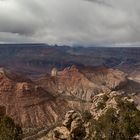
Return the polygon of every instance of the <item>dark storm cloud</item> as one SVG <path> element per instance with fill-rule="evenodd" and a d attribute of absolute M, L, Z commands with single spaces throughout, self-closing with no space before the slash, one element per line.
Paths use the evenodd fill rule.
<path fill-rule="evenodd" d="M 0 42 L 44 42 L 52 44 L 85 44 L 100 43 L 123 44 L 136 44 L 139 42 L 140 30 L 140 24 L 139 26 L 140 18 L 140 0 L 78 0 L 0 0 Z"/>

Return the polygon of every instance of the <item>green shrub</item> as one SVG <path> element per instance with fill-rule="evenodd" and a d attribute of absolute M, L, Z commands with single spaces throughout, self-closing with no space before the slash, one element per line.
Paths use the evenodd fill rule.
<path fill-rule="evenodd" d="M 92 115 L 88 110 L 84 111 L 84 113 L 83 111 L 82 116 L 85 122 L 87 122 L 91 120 L 93 116 Z"/>
<path fill-rule="evenodd" d="M 5 116 L 5 117 L 1 119 L 0 126 L 0 140 L 21 140 L 22 138 L 22 129 L 17 125 L 15 125 L 14 121 L 9 117 Z"/>
<path fill-rule="evenodd" d="M 102 98 L 103 101 L 106 102 L 108 101 L 109 97 L 107 95 L 103 95 Z"/>
<path fill-rule="evenodd" d="M 100 109 L 104 109 L 105 107 L 105 102 L 101 101 L 99 103 L 98 101 L 97 107 L 98 111 Z"/>
<path fill-rule="evenodd" d="M 122 98 L 117 97 L 117 101 L 119 109 L 119 113 L 116 112 L 118 111 L 112 108 L 109 108 L 106 112 L 106 113 L 101 115 L 98 120 L 94 121 L 94 125 L 91 127 L 94 127 L 95 135 L 94 139 L 97 140 L 126 140 L 133 139 L 134 136 L 140 134 L 140 112 L 133 103 L 132 103 L 128 101 L 124 101 L 120 99 Z"/>
<path fill-rule="evenodd" d="M 100 109 L 104 109 L 106 105 L 106 103 L 108 100 L 109 99 L 107 95 L 103 95 L 99 98 L 101 98 L 101 101 L 98 102 L 97 107 L 98 111 Z"/>

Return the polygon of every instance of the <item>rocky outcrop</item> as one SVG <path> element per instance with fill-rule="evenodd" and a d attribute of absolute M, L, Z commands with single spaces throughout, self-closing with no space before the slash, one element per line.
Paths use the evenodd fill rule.
<path fill-rule="evenodd" d="M 57 93 L 57 95 L 66 95 L 75 97 L 82 100 L 91 101 L 92 96 L 102 92 L 106 92 L 108 93 L 114 90 L 118 90 L 122 88 L 126 85 L 128 81 L 127 76 L 126 74 L 118 70 L 108 69 L 104 67 L 102 68 L 87 68 L 89 67 L 80 68 L 74 66 L 66 68 L 62 71 L 58 72 L 58 75 L 54 77 L 50 77 L 48 74 L 46 77 L 39 80 L 36 82 L 41 86 L 46 89 L 53 93 Z"/>
<path fill-rule="evenodd" d="M 122 72 L 115 70 L 104 68 L 93 68 L 85 67 L 81 68 L 74 66 L 63 69 L 63 71 L 57 71 L 57 75 L 52 75 L 48 74 L 44 77 L 38 80 L 34 81 L 29 79 L 24 76 L 21 76 L 2 69 L 0 72 L 0 106 L 3 106 L 5 109 L 5 114 L 11 117 L 26 130 L 26 132 L 32 136 L 38 132 L 42 132 L 42 130 L 48 131 L 57 124 L 61 123 L 65 116 L 65 120 L 62 126 L 56 128 L 56 136 L 58 131 L 61 134 L 65 133 L 61 138 L 71 137 L 71 138 L 75 137 L 75 133 L 84 133 L 84 129 L 81 116 L 77 113 L 73 111 L 72 112 L 68 112 L 66 116 L 65 113 L 70 110 L 77 110 L 82 111 L 89 110 L 96 118 L 106 110 L 104 109 L 96 110 L 96 100 L 98 103 L 101 99 L 101 94 L 109 95 L 109 99 L 106 104 L 108 106 L 115 106 L 113 98 L 110 96 L 115 92 L 122 89 L 126 85 L 128 81 L 127 76 Z M 104 104 L 101 103 L 100 108 L 104 107 Z M 32 128 L 34 133 L 32 135 Z"/>
<path fill-rule="evenodd" d="M 73 110 L 69 111 L 68 111 L 65 116 L 65 119 L 62 126 L 58 127 L 57 126 L 54 130 L 50 131 L 48 135 L 41 139 L 39 140 L 65 140 L 63 139 L 68 140 L 83 140 L 86 136 L 86 132 L 83 119 L 82 118 L 81 114 Z"/>
<path fill-rule="evenodd" d="M 93 107 L 90 109 L 86 111 L 82 112 L 72 110 L 67 112 L 65 116 L 65 118 L 61 126 L 59 126 L 51 130 L 47 135 L 40 139 L 38 140 L 92 140 L 96 138 L 99 139 L 108 139 L 108 134 L 113 131 L 109 137 L 111 139 L 117 140 L 120 136 L 122 140 L 123 138 L 128 139 L 130 138 L 127 134 L 131 135 L 131 140 L 135 137 L 137 140 L 140 136 L 135 134 L 139 134 L 139 131 L 135 132 L 137 133 L 132 134 L 129 130 L 134 130 L 140 127 L 139 123 L 137 122 L 139 120 L 140 111 L 136 109 L 136 107 L 133 99 L 127 96 L 123 96 L 119 94 L 121 93 L 116 92 L 112 92 L 112 93 L 106 95 L 105 93 L 100 94 L 95 96 L 93 99 Z M 138 126 L 133 128 L 131 123 L 130 122 L 131 125 L 128 129 L 122 122 L 122 120 L 128 125 L 130 121 L 134 123 L 134 126 Z M 123 137 L 121 137 L 120 133 L 122 134 L 124 133 Z M 103 105 L 99 107 L 100 103 Z M 120 124 L 123 128 L 119 127 Z M 128 112 L 130 116 L 128 118 Z M 118 129 L 115 128 L 118 127 Z M 126 134 L 124 132 L 125 130 Z M 131 118 L 132 120 L 129 119 Z"/>
<path fill-rule="evenodd" d="M 81 70 L 89 80 L 98 84 L 99 85 L 103 85 L 111 90 L 116 90 L 120 89 L 127 84 L 128 81 L 127 74 L 126 74 L 123 72 L 119 70 L 115 69 L 108 68 L 104 67 L 101 67 L 97 68 L 89 68 L 81 69 Z"/>
<path fill-rule="evenodd" d="M 24 128 L 34 128 L 46 126 L 51 126 L 56 122 L 57 122 L 62 119 L 65 110 L 69 108 L 66 102 L 66 101 L 59 99 L 56 98 L 47 91 L 30 80 L 21 80 L 23 78 L 19 78 L 20 80 L 19 80 L 12 75 L 12 73 L 9 75 L 5 74 L 5 72 L 0 72 L 0 106 L 3 106 L 5 109 L 5 114 L 11 117 L 15 120 L 15 122 L 19 124 Z"/>

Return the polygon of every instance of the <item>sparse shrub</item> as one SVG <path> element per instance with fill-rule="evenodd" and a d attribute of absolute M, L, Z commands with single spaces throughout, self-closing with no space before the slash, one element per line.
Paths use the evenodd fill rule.
<path fill-rule="evenodd" d="M 104 95 L 100 97 L 102 99 L 98 102 L 97 107 L 98 111 L 100 109 L 104 109 L 107 101 L 109 99 L 107 95 Z"/>
<path fill-rule="evenodd" d="M 19 126 L 15 124 L 13 120 L 9 117 L 6 116 L 2 118 L 0 124 L 0 140 L 21 140 L 22 138 L 22 130 Z"/>
<path fill-rule="evenodd" d="M 134 138 L 134 136 L 140 134 L 140 112 L 133 103 L 132 103 L 128 101 L 124 101 L 118 96 L 116 99 L 119 108 L 119 112 L 117 114 L 117 110 L 113 108 L 109 108 L 106 112 L 106 113 L 101 115 L 98 120 L 94 120 L 94 124 L 92 123 L 92 128 L 89 128 L 93 130 L 94 130 L 95 134 L 93 138 L 91 139 L 96 140 L 130 140 Z M 91 119 L 90 122 L 92 122 L 93 121 Z"/>
<path fill-rule="evenodd" d="M 104 102 L 108 101 L 109 97 L 107 95 L 104 95 L 103 94 L 102 99 Z"/>
<path fill-rule="evenodd" d="M 91 120 L 93 116 L 92 115 L 88 110 L 84 111 L 84 113 L 83 111 L 82 116 L 85 122 L 87 122 Z"/>
<path fill-rule="evenodd" d="M 101 101 L 99 103 L 98 101 L 97 107 L 98 111 L 100 109 L 104 109 L 105 107 L 105 102 Z"/>

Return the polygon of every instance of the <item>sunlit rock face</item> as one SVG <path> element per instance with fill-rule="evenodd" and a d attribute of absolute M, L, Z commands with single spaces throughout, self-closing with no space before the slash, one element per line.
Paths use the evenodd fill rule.
<path fill-rule="evenodd" d="M 52 72 L 56 76 L 48 75 L 45 77 L 34 82 L 24 76 L 22 76 L 15 74 L 1 68 L 0 77 L 0 105 L 5 106 L 6 110 L 6 114 L 10 116 L 16 120 L 20 124 L 24 127 L 33 127 L 40 126 L 49 125 L 60 120 L 64 117 L 65 112 L 70 108 L 75 108 L 79 109 L 83 108 L 87 109 L 92 105 L 83 101 L 91 101 L 93 96 L 103 91 L 109 92 L 113 89 L 118 89 L 125 85 L 127 81 L 126 75 L 122 72 L 115 70 L 104 68 L 99 69 L 83 68 L 79 68 L 74 66 L 63 69 L 63 71 L 58 71 L 55 69 L 52 70 Z"/>
<path fill-rule="evenodd" d="M 104 67 L 95 68 L 91 67 L 82 67 L 73 66 L 63 69 L 65 70 L 60 71 L 53 69 L 51 73 L 44 76 L 35 80 L 31 80 L 23 75 L 18 75 L 9 71 L 5 70 L 0 73 L 0 106 L 5 106 L 5 114 L 13 118 L 15 122 L 19 124 L 24 128 L 37 128 L 37 132 L 42 129 L 47 128 L 47 130 L 61 123 L 64 121 L 65 115 L 69 110 L 77 110 L 81 111 L 88 110 L 95 116 L 95 119 L 103 113 L 99 111 L 100 112 L 96 113 L 96 102 L 100 99 L 100 95 L 104 94 L 108 95 L 112 98 L 113 94 L 127 94 L 133 84 L 125 73 L 118 70 L 108 68 Z M 71 132 L 65 125 L 58 130 L 61 132 L 66 131 L 64 137 L 68 136 Z M 107 106 L 115 106 L 115 100 L 111 99 L 107 101 Z M 138 101 L 137 94 L 135 94 L 135 100 L 133 101 Z M 75 123 L 71 123 L 72 126 L 75 126 L 76 121 Z M 136 86 L 139 87 L 139 85 Z"/>
<path fill-rule="evenodd" d="M 63 116 L 65 108 L 68 104 L 64 101 L 57 99 L 54 97 L 48 92 L 38 85 L 37 85 L 32 81 L 28 79 L 26 81 L 25 77 L 23 80 L 21 76 L 16 77 L 13 73 L 10 73 L 0 72 L 0 110 L 2 109 L 1 113 L 7 115 L 11 117 L 15 120 L 15 122 L 20 124 L 21 126 L 26 128 L 33 127 L 50 126 L 55 122 L 59 120 L 61 120 L 61 116 Z M 1 106 L 4 106 L 5 112 L 3 109 Z"/>
<path fill-rule="evenodd" d="M 83 140 L 86 136 L 86 130 L 84 125 L 84 121 L 80 113 L 73 110 L 69 111 L 68 111 L 65 116 L 64 119 L 62 126 L 58 127 L 57 127 L 48 133 L 48 135 L 40 139 L 41 140 L 58 140 L 56 139 L 63 140 L 81 140 L 79 139 Z"/>
<path fill-rule="evenodd" d="M 58 72 L 59 71 L 55 68 L 53 68 L 51 72 L 51 76 L 53 77 L 57 76 Z"/>
<path fill-rule="evenodd" d="M 62 95 L 66 95 L 73 96 L 79 99 L 90 101 L 92 97 L 93 96 L 101 92 L 110 92 L 113 90 L 118 90 L 120 89 L 127 84 L 128 81 L 127 76 L 125 73 L 118 70 L 108 69 L 104 67 L 102 68 L 81 68 L 74 66 L 66 68 L 62 71 L 58 71 L 59 75 L 58 75 L 54 78 L 52 78 L 48 75 L 45 77 L 37 81 L 39 85 L 51 91 Z"/>

